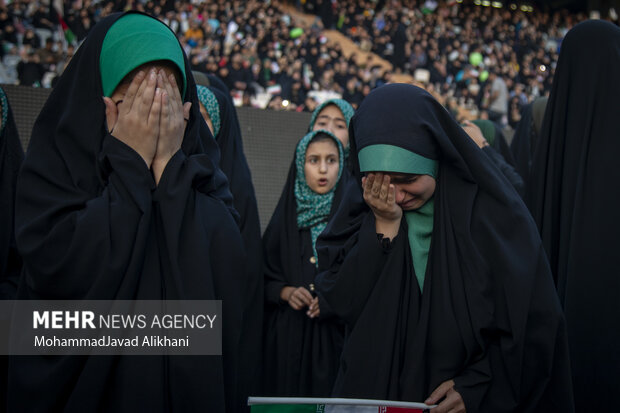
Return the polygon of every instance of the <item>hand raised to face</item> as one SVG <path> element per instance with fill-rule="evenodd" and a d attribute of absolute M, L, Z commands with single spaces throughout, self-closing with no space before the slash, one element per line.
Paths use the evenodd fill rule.
<path fill-rule="evenodd" d="M 191 102 L 183 103 L 175 77 L 173 73 L 168 73 L 162 68 L 158 74 L 157 85 L 162 91 L 162 107 L 160 119 L 159 136 L 155 155 L 152 166 L 153 173 L 156 183 L 158 183 L 168 162 L 175 153 L 180 149 L 183 140 L 184 132 L 190 114 Z"/>
<path fill-rule="evenodd" d="M 396 189 L 394 185 L 390 183 L 390 176 L 380 172 L 370 173 L 362 179 L 363 196 L 365 201 L 372 211 L 374 213 L 377 233 L 383 234 L 385 238 L 393 239 L 398 233 L 400 223 L 403 213 L 402 208 L 397 204 L 395 199 Z"/>
<path fill-rule="evenodd" d="M 403 212 L 401 207 L 396 203 L 395 196 L 395 187 L 390 182 L 390 176 L 380 172 L 370 173 L 365 177 L 362 178 L 363 196 L 365 201 L 374 213 L 376 218 L 388 221 L 400 221 Z"/>
<path fill-rule="evenodd" d="M 149 70 L 139 70 L 123 94 L 121 86 L 111 97 L 103 97 L 106 108 L 106 118 L 108 129 L 112 135 L 132 148 L 142 157 L 149 169 L 155 156 L 160 126 L 160 118 L 162 106 L 162 92 L 157 86 L 157 71 L 154 67 Z"/>

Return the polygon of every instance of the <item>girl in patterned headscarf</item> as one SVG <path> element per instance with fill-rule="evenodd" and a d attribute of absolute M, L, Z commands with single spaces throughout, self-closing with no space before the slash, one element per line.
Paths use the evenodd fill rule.
<path fill-rule="evenodd" d="M 308 131 L 313 131 L 323 129 L 333 133 L 341 142 L 344 148 L 346 160 L 348 158 L 349 148 L 349 123 L 354 114 L 354 108 L 346 101 L 342 99 L 329 99 L 317 107 L 313 112 Z"/>
<path fill-rule="evenodd" d="M 317 238 L 324 228 L 340 198 L 344 165 L 342 143 L 328 131 L 315 131 L 309 133 L 298 143 L 294 161 L 277 207 L 263 237 L 265 268 L 265 340 L 263 394 L 273 396 L 326 397 L 330 396 L 338 366 L 343 334 L 341 326 L 331 315 L 329 309 L 313 295 L 313 285 L 318 263 L 315 247 Z"/>

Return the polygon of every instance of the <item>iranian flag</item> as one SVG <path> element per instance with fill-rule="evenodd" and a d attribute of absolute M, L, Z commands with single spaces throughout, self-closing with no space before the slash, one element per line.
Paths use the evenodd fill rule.
<path fill-rule="evenodd" d="M 330 398 L 290 398 L 268 397 L 250 397 L 247 404 L 251 406 L 251 413 L 426 413 L 433 407 L 422 403 L 404 402 L 380 400 L 362 399 Z"/>
<path fill-rule="evenodd" d="M 75 36 L 67 24 L 64 19 L 64 6 L 62 0 L 49 0 L 49 14 L 52 20 L 58 22 L 63 32 L 65 39 L 67 43 L 71 44 L 75 41 Z"/>

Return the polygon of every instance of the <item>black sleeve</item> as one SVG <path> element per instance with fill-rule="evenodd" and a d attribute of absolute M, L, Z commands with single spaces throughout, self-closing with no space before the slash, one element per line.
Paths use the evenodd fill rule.
<path fill-rule="evenodd" d="M 502 173 L 508 180 L 519 194 L 523 197 L 524 183 L 522 178 L 512 166 L 505 161 L 501 154 L 500 154 L 494 149 L 490 146 L 485 146 L 482 150 L 492 161 L 500 170 Z"/>
<path fill-rule="evenodd" d="M 393 242 L 386 243 L 384 239 L 380 238 L 376 232 L 374 215 L 369 211 L 356 235 L 356 241 L 352 248 L 330 269 L 321 273 L 317 277 L 317 283 L 320 287 L 317 292 L 320 302 L 325 302 L 328 309 L 342 319 L 349 325 L 353 325 L 362 311 L 373 288 L 392 249 Z"/>

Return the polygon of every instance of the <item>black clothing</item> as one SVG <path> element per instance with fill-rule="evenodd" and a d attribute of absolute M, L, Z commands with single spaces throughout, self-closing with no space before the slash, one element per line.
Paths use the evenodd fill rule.
<path fill-rule="evenodd" d="M 545 255 L 533 221 L 518 195 L 447 111 L 426 92 L 412 85 L 394 84 L 376 89 L 365 99 L 352 120 L 350 132 L 351 157 L 355 178 L 348 183 L 342 204 L 317 242 L 321 271 L 317 278 L 317 293 L 346 324 L 346 338 L 333 396 L 416 401 L 424 401 L 442 382 L 452 379 L 469 412 L 559 412 L 572 411 L 571 388 L 564 319 L 554 290 Z M 423 289 L 419 288 L 414 270 L 406 220 L 402 219 L 398 235 L 387 245 L 377 239 L 374 215 L 362 198 L 359 163 L 356 154 L 364 147 L 375 144 L 394 145 L 430 159 L 438 159 L 439 167 L 434 199 L 434 224 Z"/>
<path fill-rule="evenodd" d="M 1 109 L 7 113 L 6 121 L 0 127 L 0 259 L 0 299 L 14 299 L 21 268 L 21 259 L 16 249 L 14 225 L 16 180 L 24 155 L 11 108 L 7 101 L 7 107 Z M 4 91 L 0 89 L 0 93 L 4 95 Z"/>
<path fill-rule="evenodd" d="M 487 146 L 482 148 L 483 152 L 488 156 L 499 169 L 506 178 L 514 188 L 521 197 L 524 193 L 524 183 L 522 178 L 516 171 L 513 166 L 508 163 L 502 155 L 491 146 Z"/>
<path fill-rule="evenodd" d="M 14 226 L 16 181 L 19 169 L 24 156 L 17 129 L 9 103 L 4 92 L 1 88 L 0 93 L 6 100 L 0 100 L 0 112 L 3 120 L 0 129 L 0 300 L 9 300 L 15 298 L 22 262 L 16 248 Z M 7 391 L 7 376 L 8 360 L 7 356 L 0 356 L 0 412 L 6 411 Z M 0 314 L 0 324 L 9 325 L 9 314 Z"/>
<path fill-rule="evenodd" d="M 620 180 L 617 155 L 620 150 L 618 134 L 620 83 L 620 28 L 608 22 L 593 20 L 577 24 L 564 38 L 543 123 L 542 131 L 532 163 L 530 179 L 527 189 L 530 209 L 539 229 L 566 316 L 574 386 L 576 411 L 587 412 L 613 409 L 620 384 L 620 306 L 618 299 L 620 280 L 617 263 L 620 227 L 618 208 L 620 196 L 616 183 Z"/>
<path fill-rule="evenodd" d="M 315 264 L 310 233 L 309 229 L 299 230 L 297 223 L 296 201 L 294 190 L 297 169 L 293 160 L 281 197 L 263 237 L 265 285 L 264 369 L 263 384 L 263 394 L 267 396 L 296 397 L 329 397 L 336 377 L 344 332 L 342 324 L 334 318 L 326 302 L 319 300 L 320 316 L 314 319 L 308 317 L 305 310 L 296 311 L 286 302 L 280 300 L 280 292 L 285 286 L 299 287 L 304 286 L 309 292 L 317 271 Z M 330 217 L 341 199 L 348 172 L 345 167 L 335 192 Z"/>
<path fill-rule="evenodd" d="M 518 124 L 512 141 L 510 147 L 512 153 L 515 161 L 515 167 L 517 171 L 526 182 L 529 180 L 529 176 L 533 155 L 540 136 L 543 118 L 547 101 L 547 98 L 538 98 L 533 102 L 524 106 L 521 112 L 521 119 Z"/>
<path fill-rule="evenodd" d="M 246 271 L 243 301 L 244 305 L 243 329 L 241 334 L 240 373 L 240 385 L 245 387 L 241 391 L 240 397 L 245 409 L 247 397 L 256 394 L 259 377 L 263 316 L 263 287 L 261 231 L 257 203 L 250 170 L 244 153 L 241 130 L 234 105 L 225 85 L 214 76 L 209 76 L 210 89 L 216 97 L 220 111 L 220 129 L 216 139 L 221 152 L 220 167 L 227 177 L 233 197 L 233 204 L 240 216 L 239 226 L 246 251 L 245 267 Z"/>
<path fill-rule="evenodd" d="M 179 300 L 188 299 L 223 300 L 223 356 L 43 356 L 13 357 L 9 364 L 9 411 L 54 411 L 77 412 L 92 411 L 151 412 L 190 411 L 229 412 L 236 407 L 238 356 L 242 315 L 243 267 L 245 257 L 242 240 L 233 217 L 232 199 L 225 176 L 218 167 L 219 150 L 200 114 L 194 81 L 188 69 L 186 100 L 193 103 L 181 148 L 168 162 L 158 186 L 138 153 L 106 131 L 99 58 L 103 40 L 110 27 L 123 14 L 115 14 L 101 20 L 78 50 L 50 95 L 35 123 L 27 154 L 18 179 L 16 213 L 16 242 L 24 261 L 24 269 L 18 292 L 18 299 L 129 299 Z"/>

